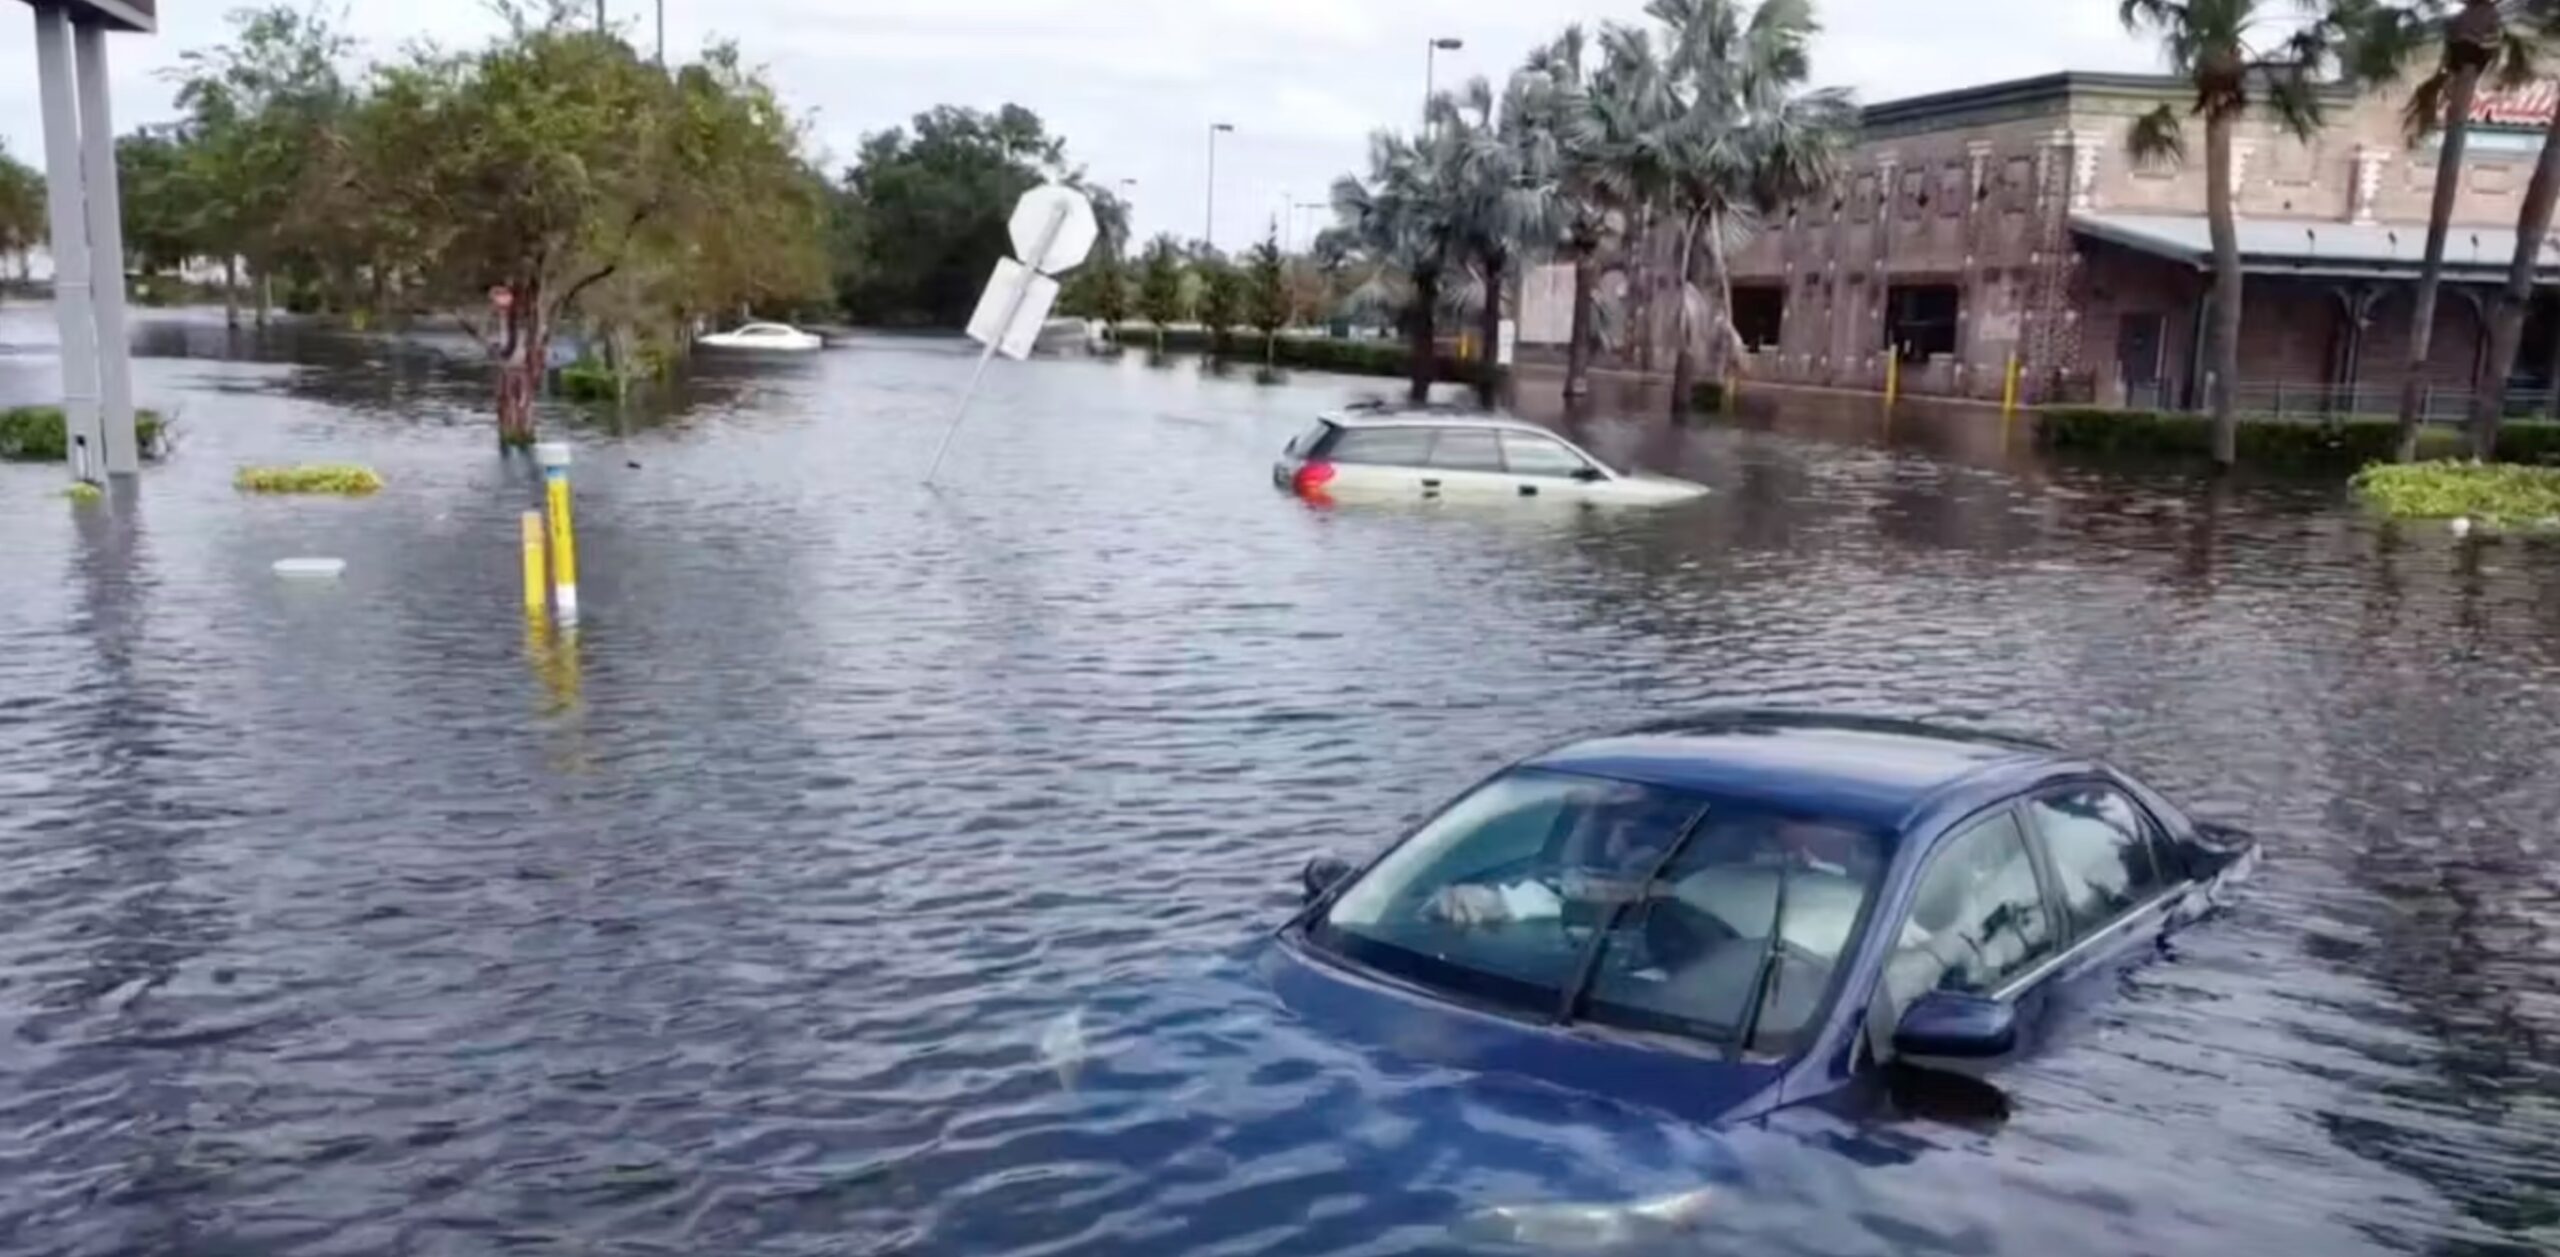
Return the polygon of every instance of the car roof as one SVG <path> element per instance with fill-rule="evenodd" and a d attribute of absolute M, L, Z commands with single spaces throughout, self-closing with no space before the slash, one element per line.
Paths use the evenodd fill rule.
<path fill-rule="evenodd" d="M 1888 718 L 1747 709 L 1654 723 L 1557 747 L 1526 761 L 1527 766 L 1588 774 L 1704 793 L 1899 832 L 1918 808 L 1958 783 L 2002 770 L 2071 762 L 2070 757 L 2048 746 L 2012 736 Z"/>
<path fill-rule="evenodd" d="M 1356 429 L 1406 426 L 1454 427 L 1554 435 L 1548 429 L 1527 421 L 1460 406 L 1444 404 L 1422 405 L 1406 404 L 1356 403 L 1318 416 L 1323 420 L 1343 428 Z"/>

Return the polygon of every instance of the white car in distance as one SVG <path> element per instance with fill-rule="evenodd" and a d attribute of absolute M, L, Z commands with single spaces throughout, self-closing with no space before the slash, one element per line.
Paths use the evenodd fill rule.
<path fill-rule="evenodd" d="M 1290 442 L 1271 472 L 1275 485 L 1311 499 L 1424 500 L 1528 499 L 1631 504 L 1665 503 L 1698 497 L 1707 487 L 1677 478 L 1619 471 L 1542 427 L 1515 419 L 1425 407 L 1394 409 L 1369 405 L 1327 414 Z"/>
<path fill-rule="evenodd" d="M 712 349 L 736 351 L 796 353 L 814 352 L 824 347 L 823 337 L 783 324 L 758 322 L 746 324 L 729 332 L 704 335 L 697 339 L 697 345 Z"/>

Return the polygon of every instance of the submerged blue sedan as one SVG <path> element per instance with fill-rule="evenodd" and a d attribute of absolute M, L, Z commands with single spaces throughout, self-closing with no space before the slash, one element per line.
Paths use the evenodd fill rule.
<path fill-rule="evenodd" d="M 1571 743 L 1508 768 L 1471 790 L 1363 868 L 1318 859 L 1306 868 L 1307 902 L 1262 962 L 1277 993 L 1302 1018 L 1395 1051 L 1484 1071 L 1530 1076 L 1719 1122 L 1751 1121 L 1790 1104 L 1845 1103 L 1893 1061 L 1972 1072 L 2034 1047 L 2072 998 L 2202 913 L 2254 848 L 2239 831 L 2193 821 L 2160 794 L 2106 765 L 2029 742 L 1897 721 L 1738 711 Z"/>

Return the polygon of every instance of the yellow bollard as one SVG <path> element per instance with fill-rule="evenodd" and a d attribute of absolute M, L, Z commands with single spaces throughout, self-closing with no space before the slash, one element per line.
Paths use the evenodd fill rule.
<path fill-rule="evenodd" d="M 2005 371 L 2002 410 L 2004 417 L 2014 415 L 2017 408 L 2021 378 L 2021 365 L 2018 355 L 2013 352 L 2008 357 Z"/>
<path fill-rule="evenodd" d="M 568 469 L 570 458 L 568 445 L 558 442 L 544 442 L 537 447 L 537 459 L 543 470 L 549 528 L 554 603 L 563 626 L 574 624 L 578 616 L 576 567 Z"/>
<path fill-rule="evenodd" d="M 1741 378 L 1738 374 L 1729 372 L 1725 378 L 1720 400 L 1722 412 L 1728 416 L 1734 413 L 1738 400 L 1738 396 L 1741 385 Z"/>
<path fill-rule="evenodd" d="M 1884 401 L 1889 408 L 1898 400 L 1899 370 L 1900 355 L 1894 346 L 1887 346 L 1887 362 Z"/>
<path fill-rule="evenodd" d="M 527 510 L 521 516 L 521 535 L 524 605 L 528 616 L 541 616 L 547 613 L 548 583 L 546 557 L 546 541 L 541 511 Z"/>

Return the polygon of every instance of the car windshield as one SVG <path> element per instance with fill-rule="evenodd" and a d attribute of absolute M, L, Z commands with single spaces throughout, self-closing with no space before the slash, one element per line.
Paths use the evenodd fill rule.
<path fill-rule="evenodd" d="M 1441 813 L 1344 890 L 1310 932 L 1316 943 L 1361 963 L 1463 999 L 1694 1039 L 1757 1053 L 1788 1053 L 1827 1001 L 1833 970 L 1858 933 L 1889 850 L 1882 834 L 1842 821 L 1647 785 L 1539 769 L 1517 769 L 1492 780 Z"/>

